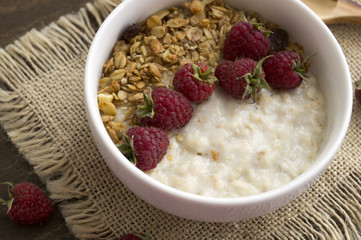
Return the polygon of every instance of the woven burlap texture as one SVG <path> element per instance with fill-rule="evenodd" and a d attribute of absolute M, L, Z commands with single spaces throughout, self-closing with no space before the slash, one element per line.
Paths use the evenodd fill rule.
<path fill-rule="evenodd" d="M 117 3 L 107 0 L 100 0 L 88 4 L 76 14 L 66 15 L 40 31 L 33 30 L 0 51 L 0 122 L 13 142 L 29 162 L 34 166 L 34 170 L 46 184 L 54 203 L 58 204 L 69 228 L 78 239 L 115 239 L 124 233 L 133 231 L 144 232 L 152 225 L 152 239 L 361 239 L 361 166 L 360 142 L 361 108 L 355 101 L 350 127 L 342 146 L 331 165 L 311 189 L 283 208 L 267 215 L 252 220 L 228 223 L 217 223 L 197 222 L 176 217 L 156 209 L 131 193 L 110 171 L 96 148 L 89 130 L 84 108 L 83 93 L 83 73 L 88 50 L 97 28 Z M 361 25 L 340 24 L 329 26 L 339 42 L 347 58 L 354 81 L 361 77 Z"/>

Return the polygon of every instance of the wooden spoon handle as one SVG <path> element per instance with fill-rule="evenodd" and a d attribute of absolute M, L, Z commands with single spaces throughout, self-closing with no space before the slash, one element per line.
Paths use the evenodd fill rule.
<path fill-rule="evenodd" d="M 331 12 L 323 19 L 326 24 L 339 23 L 352 23 L 361 24 L 361 5 L 354 1 L 350 0 L 338 0 L 336 8 Z"/>

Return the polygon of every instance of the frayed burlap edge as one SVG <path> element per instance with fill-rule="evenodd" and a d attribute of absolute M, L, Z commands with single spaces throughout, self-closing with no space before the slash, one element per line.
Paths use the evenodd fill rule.
<path fill-rule="evenodd" d="M 361 239 L 361 204 L 360 188 L 361 189 L 360 173 L 354 172 L 344 179 L 344 183 L 340 184 L 329 192 L 319 201 L 312 205 L 306 206 L 309 208 L 296 215 L 283 225 L 276 229 L 265 239 L 302 239 L 306 240 L 310 239 L 337 240 L 357 240 Z"/>
<path fill-rule="evenodd" d="M 46 184 L 52 198 L 60 203 L 62 213 L 68 226 L 77 238 L 90 239 L 113 238 L 115 233 L 104 222 L 97 206 L 88 199 L 81 182 L 73 172 L 73 168 L 53 141 L 46 130 L 38 119 L 27 99 L 17 93 L 17 86 L 30 74 L 36 74 L 43 71 L 48 61 L 56 57 L 65 61 L 80 51 L 86 51 L 95 33 L 91 20 L 99 26 L 105 18 L 120 1 L 100 0 L 88 4 L 76 14 L 67 15 L 40 31 L 33 30 L 18 40 L 4 49 L 0 49 L 0 79 L 4 80 L 3 72 L 8 72 L 7 81 L 1 81 L 0 96 L 0 121 L 11 140 L 34 168 L 35 172 Z M 310 205 L 308 209 L 304 209 L 288 221 L 269 232 L 265 235 L 265 239 L 361 239 L 361 204 L 361 191 L 360 172 L 353 172 L 338 186 L 323 196 L 322 200 Z M 75 41 L 83 49 L 74 49 L 71 41 Z M 61 46 L 61 52 L 55 45 Z M 77 201 L 70 201 L 77 198 Z"/>
<path fill-rule="evenodd" d="M 19 151 L 34 168 L 35 172 L 46 185 L 52 199 L 59 203 L 61 211 L 68 226 L 77 238 L 84 239 L 100 239 L 115 236 L 101 219 L 102 214 L 95 214 L 101 212 L 87 198 L 79 178 L 73 172 L 73 167 L 51 138 L 43 125 L 38 119 L 30 102 L 17 91 L 17 86 L 21 86 L 30 74 L 34 78 L 39 72 L 45 72 L 44 66 L 51 66 L 52 60 L 56 59 L 65 62 L 82 52 L 87 52 L 95 32 L 102 22 L 115 7 L 119 4 L 122 0 L 98 0 L 93 3 L 89 3 L 77 13 L 63 16 L 40 31 L 34 29 L 27 33 L 15 42 L 0 50 L 0 122 L 11 140 L 17 147 Z"/>

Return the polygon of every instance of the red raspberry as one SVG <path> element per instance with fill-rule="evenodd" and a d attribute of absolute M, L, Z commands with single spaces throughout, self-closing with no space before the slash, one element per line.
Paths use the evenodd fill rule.
<path fill-rule="evenodd" d="M 119 238 L 118 240 L 151 240 L 151 239 L 150 235 L 151 231 L 152 228 L 150 228 L 147 233 L 145 236 L 145 234 L 137 233 L 129 233 Z"/>
<path fill-rule="evenodd" d="M 246 58 L 242 58 L 244 59 L 239 59 L 233 62 L 233 61 L 226 60 L 222 62 L 218 65 L 216 69 L 215 74 L 219 81 L 220 86 L 234 97 L 240 99 L 246 99 L 250 97 L 255 101 L 257 92 L 262 88 L 270 88 L 264 78 L 265 75 L 263 71 L 261 66 L 264 60 L 265 59 L 260 60 L 258 63 L 252 59 Z"/>
<path fill-rule="evenodd" d="M 264 70 L 266 75 L 266 79 L 269 84 L 277 88 L 284 89 L 292 89 L 298 87 L 301 83 L 304 78 L 304 74 L 305 70 L 304 71 L 303 65 L 298 54 L 292 51 L 278 51 L 280 52 L 275 52 L 272 56 L 266 59 L 263 65 Z"/>
<path fill-rule="evenodd" d="M 269 37 L 265 33 L 260 30 L 258 30 L 256 26 L 244 21 L 241 21 L 233 25 L 226 39 L 224 44 L 223 55 L 226 60 L 234 60 L 238 58 L 250 58 L 258 61 L 267 55 L 268 51 L 270 47 L 270 41 Z"/>
<path fill-rule="evenodd" d="M 354 83 L 355 89 L 355 96 L 358 102 L 361 104 L 361 80 L 359 80 Z"/>
<path fill-rule="evenodd" d="M 169 140 L 166 132 L 158 128 L 150 127 L 144 127 L 136 126 L 129 129 L 123 137 L 125 143 L 118 146 L 119 150 L 132 162 L 140 169 L 143 171 L 146 171 L 155 168 L 156 166 L 162 159 L 166 153 L 169 144 Z"/>
<path fill-rule="evenodd" d="M 216 79 L 213 74 L 212 68 L 210 68 L 206 63 L 201 62 L 194 64 L 186 64 L 179 69 L 175 75 L 173 81 L 173 85 L 175 90 L 181 93 L 190 101 L 195 103 L 199 103 L 203 101 L 209 97 L 212 93 L 215 87 L 215 83 Z"/>
<path fill-rule="evenodd" d="M 44 192 L 38 187 L 32 183 L 26 182 L 21 183 L 14 186 L 10 183 L 6 182 L 6 183 L 9 187 L 9 192 L 10 200 L 6 201 L 0 199 L 0 202 L 2 202 L 8 206 L 8 214 L 11 219 L 15 222 L 20 224 L 29 225 L 41 223 L 49 218 L 53 210 L 51 201 Z"/>
<path fill-rule="evenodd" d="M 144 126 L 151 126 L 159 128 L 167 131 L 182 127 L 186 125 L 190 120 L 192 116 L 193 112 L 193 108 L 191 104 L 185 96 L 180 93 L 176 91 L 161 87 L 157 87 L 152 91 L 150 95 L 145 94 L 144 99 L 144 104 L 145 105 L 138 107 L 136 114 L 139 116 L 140 124 Z"/>

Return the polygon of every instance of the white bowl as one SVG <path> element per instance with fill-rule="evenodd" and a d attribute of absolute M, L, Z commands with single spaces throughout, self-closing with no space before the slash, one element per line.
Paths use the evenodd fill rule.
<path fill-rule="evenodd" d="M 328 114 L 325 135 L 325 139 L 315 162 L 308 170 L 292 181 L 282 187 L 263 193 L 251 196 L 235 198 L 215 198 L 201 196 L 184 192 L 165 185 L 153 179 L 138 169 L 125 158 L 119 151 L 108 135 L 102 123 L 97 103 L 97 90 L 103 64 L 107 61 L 114 45 L 125 28 L 131 23 L 143 20 L 159 10 L 180 4 L 183 0 L 124 0 L 107 18 L 97 32 L 89 51 L 85 72 L 85 99 L 87 115 L 91 131 L 98 147 L 108 166 L 114 173 L 128 188 L 145 201 L 166 212 L 185 218 L 203 221 L 222 222 L 242 220 L 256 217 L 277 209 L 292 201 L 303 192 L 309 188 L 330 163 L 338 150 L 346 133 L 349 123 L 352 107 L 352 85 L 349 70 L 343 53 L 335 38 L 324 23 L 308 8 L 300 0 L 225 0 L 225 2 L 236 8 L 256 11 L 270 21 L 278 24 L 303 45 L 307 55 L 317 52 L 317 55 L 310 59 L 313 72 L 319 82 L 322 91 L 326 99 L 326 106 Z"/>

